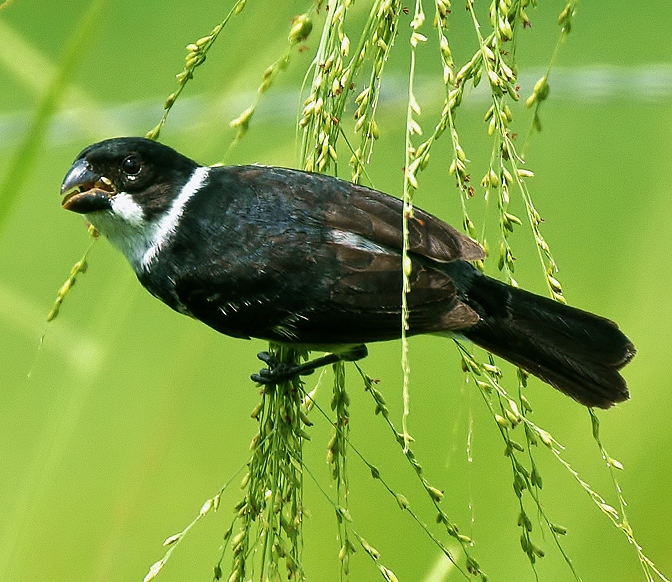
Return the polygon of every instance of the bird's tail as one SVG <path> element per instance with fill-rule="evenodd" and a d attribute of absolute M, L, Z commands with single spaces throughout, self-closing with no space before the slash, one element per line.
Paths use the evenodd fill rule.
<path fill-rule="evenodd" d="M 628 386 L 618 371 L 636 355 L 634 346 L 612 321 L 505 284 L 480 274 L 471 280 L 465 301 L 483 318 L 478 324 L 462 333 L 476 344 L 533 374 L 586 406 L 605 408 L 629 398 Z"/>

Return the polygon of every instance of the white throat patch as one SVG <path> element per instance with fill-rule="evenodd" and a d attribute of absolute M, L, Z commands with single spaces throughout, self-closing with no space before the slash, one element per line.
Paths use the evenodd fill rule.
<path fill-rule="evenodd" d="M 209 167 L 198 167 L 193 173 L 165 213 L 151 222 L 147 222 L 142 208 L 127 192 L 118 192 L 111 200 L 111 210 L 87 214 L 86 218 L 116 247 L 124 254 L 136 273 L 147 270 L 162 248 L 168 241 L 178 225 L 186 204 L 191 197 L 198 192 L 207 179 L 209 171 Z"/>
<path fill-rule="evenodd" d="M 144 213 L 141 207 L 133 199 L 131 195 L 125 192 L 118 192 L 111 200 L 112 212 L 125 221 L 134 226 L 140 226 L 144 220 Z"/>

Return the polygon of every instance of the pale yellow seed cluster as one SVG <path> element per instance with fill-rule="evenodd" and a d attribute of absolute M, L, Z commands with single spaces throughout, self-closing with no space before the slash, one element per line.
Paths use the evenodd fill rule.
<path fill-rule="evenodd" d="M 337 4 L 329 16 L 329 27 L 318 50 L 310 93 L 303 105 L 302 115 L 298 125 L 304 130 L 302 152 L 304 169 L 324 172 L 338 159 L 336 143 L 342 132 L 342 118 L 361 71 L 370 65 L 371 69 L 369 80 L 355 99 L 354 132 L 360 134 L 360 145 L 353 150 L 350 162 L 353 167 L 352 181 L 357 182 L 370 155 L 374 141 L 379 137 L 379 130 L 374 117 L 377 105 L 381 74 L 396 32 L 400 2 L 396 0 L 379 0 L 372 8 L 364 30 L 359 39 L 355 53 L 351 55 L 351 40 L 344 30 L 344 24 L 350 1 L 346 0 Z"/>

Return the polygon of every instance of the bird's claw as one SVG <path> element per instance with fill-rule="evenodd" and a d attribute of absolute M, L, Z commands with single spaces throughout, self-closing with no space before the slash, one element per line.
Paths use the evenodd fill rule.
<path fill-rule="evenodd" d="M 257 358 L 269 366 L 269 367 L 260 369 L 259 373 L 255 373 L 250 376 L 253 381 L 259 384 L 265 385 L 274 384 L 290 380 L 298 375 L 306 375 L 310 374 L 315 370 L 306 370 L 304 366 L 300 365 L 291 365 L 280 362 L 266 350 L 257 354 Z"/>

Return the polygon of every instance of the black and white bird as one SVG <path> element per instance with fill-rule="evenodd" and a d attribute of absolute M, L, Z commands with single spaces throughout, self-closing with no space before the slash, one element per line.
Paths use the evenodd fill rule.
<path fill-rule="evenodd" d="M 80 214 L 124 254 L 143 286 L 172 309 L 197 319 L 221 333 L 238 338 L 257 338 L 335 353 L 291 370 L 278 370 L 272 365 L 252 377 L 261 382 L 276 382 L 282 375 L 303 373 L 338 359 L 355 360 L 366 355 L 366 343 L 401 337 L 402 258 L 402 201 L 380 192 L 329 176 L 282 168 L 257 166 L 204 167 L 166 146 L 143 138 L 114 138 L 91 145 L 78 155 L 62 184 L 62 207 Z M 482 246 L 439 219 L 417 208 L 409 222 L 411 262 L 408 334 L 460 335 L 529 372 L 585 405 L 606 408 L 628 398 L 627 386 L 619 371 L 635 354 L 634 346 L 612 321 L 505 284 L 484 275 L 469 262 L 484 258 Z"/>

